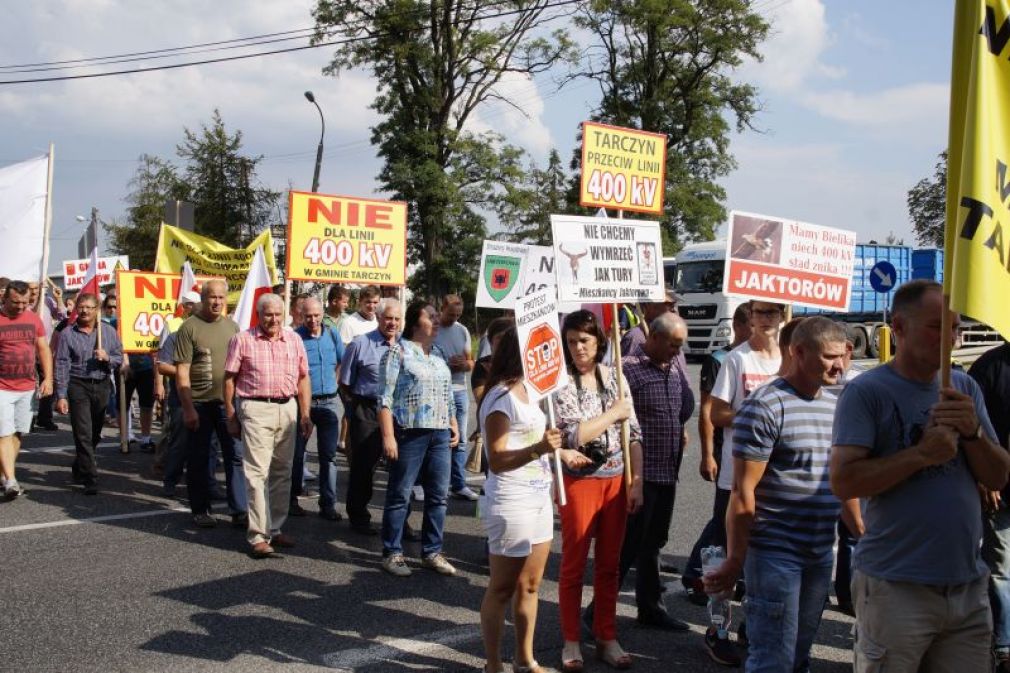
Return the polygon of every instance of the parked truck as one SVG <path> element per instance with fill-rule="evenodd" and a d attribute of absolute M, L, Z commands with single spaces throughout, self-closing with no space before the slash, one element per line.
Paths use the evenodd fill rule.
<path fill-rule="evenodd" d="M 797 306 L 793 308 L 793 315 L 824 315 L 846 323 L 846 329 L 854 345 L 854 357 L 878 357 L 880 328 L 884 325 L 885 308 L 889 312 L 892 293 L 878 293 L 871 287 L 869 276 L 872 268 L 878 261 L 888 261 L 895 267 L 897 274 L 895 287 L 911 279 L 926 278 L 943 282 L 943 251 L 938 249 L 916 249 L 901 245 L 870 244 L 856 244 L 851 297 L 848 312 L 836 312 Z M 671 285 L 680 298 L 678 311 L 688 324 L 688 347 L 691 354 L 699 355 L 713 352 L 727 345 L 732 340 L 732 315 L 743 299 L 725 296 L 722 291 L 726 244 L 725 239 L 688 245 L 677 255 Z M 999 336 L 987 326 L 965 319 L 962 334 L 963 345 L 985 345 L 999 342 Z"/>

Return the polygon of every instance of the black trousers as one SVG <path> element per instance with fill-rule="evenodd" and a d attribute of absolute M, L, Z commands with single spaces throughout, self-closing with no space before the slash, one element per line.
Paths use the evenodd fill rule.
<path fill-rule="evenodd" d="M 367 525 L 371 518 L 367 508 L 373 494 L 373 485 L 375 469 L 382 454 L 382 441 L 378 421 L 378 412 L 377 401 L 358 397 L 345 404 L 345 414 L 349 423 L 349 449 L 351 453 L 346 500 L 346 511 L 351 525 Z"/>
<path fill-rule="evenodd" d="M 639 618 L 654 618 L 666 612 L 662 599 L 660 579 L 660 552 L 667 542 L 676 495 L 676 485 L 645 481 L 643 488 L 644 501 L 640 510 L 628 519 L 620 560 L 620 584 L 633 564 L 636 568 L 635 592 Z"/>
<path fill-rule="evenodd" d="M 67 396 L 72 430 L 75 445 L 76 457 L 72 467 L 72 476 L 86 484 L 94 484 L 97 478 L 97 468 L 95 451 L 100 439 L 105 417 L 105 410 L 111 391 L 111 383 L 109 379 L 95 380 L 76 378 L 71 378 L 68 384 Z"/>

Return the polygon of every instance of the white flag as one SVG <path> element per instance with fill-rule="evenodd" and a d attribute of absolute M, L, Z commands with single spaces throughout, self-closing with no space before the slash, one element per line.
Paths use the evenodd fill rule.
<path fill-rule="evenodd" d="M 6 277 L 26 281 L 36 281 L 42 276 L 42 270 L 47 196 L 48 156 L 42 156 L 27 161 L 0 168 L 0 240 L 4 241 L 0 249 L 0 268 Z"/>
<path fill-rule="evenodd" d="M 270 293 L 272 289 L 271 278 L 265 260 L 262 247 L 258 247 L 255 252 L 245 284 L 243 288 L 233 317 L 240 330 L 246 330 L 256 323 L 256 303 L 261 295 Z"/>
<path fill-rule="evenodd" d="M 179 288 L 179 294 L 177 298 L 177 306 L 175 314 L 178 318 L 185 313 L 183 306 L 183 295 L 190 291 L 200 291 L 192 268 L 188 260 L 185 261 L 182 269 L 181 280 Z"/>

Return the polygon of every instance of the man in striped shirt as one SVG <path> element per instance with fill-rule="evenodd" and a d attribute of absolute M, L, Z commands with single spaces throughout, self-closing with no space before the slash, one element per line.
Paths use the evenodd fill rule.
<path fill-rule="evenodd" d="M 823 387 L 836 384 L 844 369 L 846 341 L 845 330 L 824 316 L 805 319 L 795 330 L 790 347 L 794 359 L 787 373 L 749 395 L 736 414 L 733 426 L 734 481 L 727 517 L 729 550 L 722 568 L 704 578 L 707 593 L 731 592 L 742 570 L 746 570 L 748 599 L 745 607 L 750 641 L 747 673 L 807 671 L 809 667 L 809 654 L 829 590 L 833 559 L 834 526 L 842 506 L 831 491 L 828 472 L 833 417 L 837 397 Z"/>

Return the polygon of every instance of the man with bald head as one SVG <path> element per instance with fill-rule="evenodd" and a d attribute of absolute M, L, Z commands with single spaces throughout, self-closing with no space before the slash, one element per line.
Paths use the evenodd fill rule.
<path fill-rule="evenodd" d="M 294 546 L 293 539 L 281 531 L 289 510 L 293 458 L 297 433 L 307 438 L 313 429 L 310 418 L 311 390 L 306 352 L 300 337 L 283 326 L 283 302 L 277 295 L 264 294 L 256 302 L 258 324 L 249 329 L 238 333 L 230 341 L 225 362 L 224 405 L 229 432 L 244 443 L 244 469 L 249 505 L 247 537 L 253 558 L 269 557 L 277 547 L 285 548 Z"/>
<path fill-rule="evenodd" d="M 345 348 L 338 331 L 326 324 L 322 303 L 313 296 L 304 301 L 301 325 L 294 330 L 302 340 L 307 355 L 311 387 L 311 404 L 309 415 L 317 431 L 317 447 L 319 462 L 319 516 L 330 521 L 338 521 L 342 518 L 335 508 L 336 496 L 336 453 L 340 430 L 340 415 L 337 377 Z M 301 510 L 296 500 L 302 493 L 301 477 L 308 438 L 298 437 L 292 471 L 291 512 Z"/>
<path fill-rule="evenodd" d="M 211 514 L 209 459 L 212 434 L 216 435 L 221 447 L 226 477 L 227 499 L 234 525 L 244 526 L 247 518 L 245 483 L 242 467 L 241 445 L 234 442 L 226 427 L 224 408 L 224 367 L 229 341 L 238 331 L 237 323 L 224 316 L 228 285 L 222 280 L 211 280 L 204 284 L 201 293 L 201 308 L 179 326 L 174 346 L 173 359 L 176 366 L 176 385 L 185 429 L 187 490 L 194 523 L 201 528 L 215 527 L 216 523 Z"/>
<path fill-rule="evenodd" d="M 632 565 L 636 567 L 635 593 L 639 624 L 667 630 L 688 630 L 688 625 L 670 616 L 664 608 L 659 572 L 660 552 L 667 542 L 676 494 L 676 484 L 683 451 L 687 441 L 686 422 L 694 412 L 695 400 L 685 373 L 677 363 L 687 336 L 687 326 L 683 319 L 671 312 L 664 312 L 649 324 L 649 335 L 642 344 L 635 345 L 623 362 L 623 371 L 632 394 L 635 412 L 642 430 L 643 470 L 633 478 L 643 480 L 643 506 L 629 518 L 621 554 L 620 571 L 622 580 Z"/>
<path fill-rule="evenodd" d="M 384 382 L 380 380 L 379 368 L 382 357 L 392 345 L 399 342 L 402 315 L 399 301 L 385 301 L 378 312 L 378 328 L 356 337 L 348 345 L 341 365 L 339 380 L 341 396 L 349 423 L 349 451 L 350 465 L 346 503 L 346 509 L 352 530 L 363 535 L 377 535 L 377 530 L 371 525 L 368 505 L 373 493 L 373 479 L 376 466 L 383 450 L 378 420 L 379 401 Z"/>

